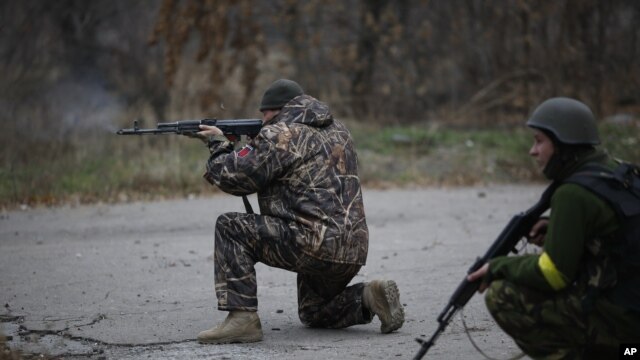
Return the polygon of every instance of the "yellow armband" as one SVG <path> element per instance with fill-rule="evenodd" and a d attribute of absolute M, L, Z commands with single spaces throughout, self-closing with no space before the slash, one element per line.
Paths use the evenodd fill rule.
<path fill-rule="evenodd" d="M 538 261 L 538 265 L 544 277 L 552 288 L 555 290 L 560 290 L 566 287 L 567 284 L 562 273 L 558 270 L 553 262 L 547 253 L 543 252 L 540 256 Z"/>

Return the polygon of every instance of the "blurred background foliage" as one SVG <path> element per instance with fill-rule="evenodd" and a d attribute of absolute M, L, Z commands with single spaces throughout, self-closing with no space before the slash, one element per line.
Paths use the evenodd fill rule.
<path fill-rule="evenodd" d="M 464 0 L 442 1 L 412 0 L 257 0 L 91 0 L 9 0 L 0 2 L 0 68 L 1 133 L 0 206 L 94 202 L 197 195 L 214 190 L 201 180 L 207 150 L 192 140 L 175 136 L 135 138 L 113 136 L 114 131 L 139 118 L 144 126 L 153 127 L 156 122 L 186 119 L 259 117 L 256 108 L 265 87 L 282 76 L 298 81 L 310 94 L 330 104 L 335 115 L 349 124 L 358 145 L 362 180 L 370 186 L 421 185 L 464 185 L 480 183 L 541 180 L 527 155 L 530 138 L 522 123 L 534 106 L 546 98 L 559 95 L 577 97 L 591 106 L 599 119 L 606 147 L 615 155 L 639 163 L 640 71 L 640 2 L 636 0 Z"/>

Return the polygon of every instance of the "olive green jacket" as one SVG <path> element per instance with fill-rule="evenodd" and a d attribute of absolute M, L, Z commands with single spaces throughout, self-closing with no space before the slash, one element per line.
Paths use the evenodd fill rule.
<path fill-rule="evenodd" d="M 580 185 L 566 183 L 559 186 L 551 198 L 551 209 L 548 227 L 542 253 L 529 255 L 497 257 L 490 262 L 489 275 L 491 279 L 503 278 L 515 283 L 543 291 L 560 291 L 572 285 L 586 286 L 589 281 L 599 282 L 601 287 L 605 287 L 607 279 L 593 278 L 593 270 L 588 269 L 602 258 L 601 254 L 620 225 L 613 209 L 603 200 Z M 596 162 L 610 166 L 610 160 L 600 152 L 584 158 L 568 173 L 565 178 L 578 171 L 583 164 Z M 606 265 L 597 263 L 596 267 Z"/>

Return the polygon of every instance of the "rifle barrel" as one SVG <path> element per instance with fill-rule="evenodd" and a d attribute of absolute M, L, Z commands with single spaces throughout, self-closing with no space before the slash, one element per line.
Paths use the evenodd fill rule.
<path fill-rule="evenodd" d="M 170 133 L 181 134 L 194 133 L 200 131 L 199 125 L 217 126 L 221 129 L 225 135 L 229 135 L 240 136 L 245 135 L 254 136 L 259 133 L 262 126 L 262 120 L 258 119 L 228 119 L 223 120 L 209 119 L 201 120 L 185 120 L 173 122 L 157 123 L 157 128 L 153 129 L 142 129 L 137 126 L 137 121 L 134 121 L 134 127 L 129 129 L 120 129 L 115 133 L 119 135 L 133 135 L 156 134 L 165 134 Z"/>

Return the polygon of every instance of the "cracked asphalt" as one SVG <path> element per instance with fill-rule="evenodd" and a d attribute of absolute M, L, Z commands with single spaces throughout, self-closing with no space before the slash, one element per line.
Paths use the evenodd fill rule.
<path fill-rule="evenodd" d="M 415 337 L 429 338 L 437 327 L 436 319 L 475 258 L 482 255 L 511 217 L 535 203 L 543 186 L 491 186 L 484 187 L 374 190 L 364 189 L 364 199 L 370 233 L 370 249 L 367 264 L 354 281 L 366 281 L 378 278 L 394 279 L 398 283 L 407 320 L 400 330 L 391 334 L 380 334 L 377 318 L 370 324 L 339 330 L 312 329 L 304 327 L 297 318 L 295 274 L 257 264 L 259 307 L 264 333 L 264 341 L 252 344 L 202 345 L 194 341 L 196 334 L 221 322 L 226 314 L 216 310 L 213 288 L 213 230 L 217 216 L 226 211 L 243 211 L 241 199 L 226 195 L 168 201 L 16 210 L 0 214 L 0 328 L 12 350 L 53 358 L 96 359 L 199 359 L 368 359 L 413 358 L 419 348 Z M 481 296 L 474 296 L 463 313 L 468 330 L 457 315 L 427 355 L 426 359 L 478 359 L 482 357 L 469 341 L 468 335 L 490 356 L 503 359 L 520 353 L 512 341 L 495 325 L 485 308 Z M 249 197 L 255 208 L 257 199 Z"/>

